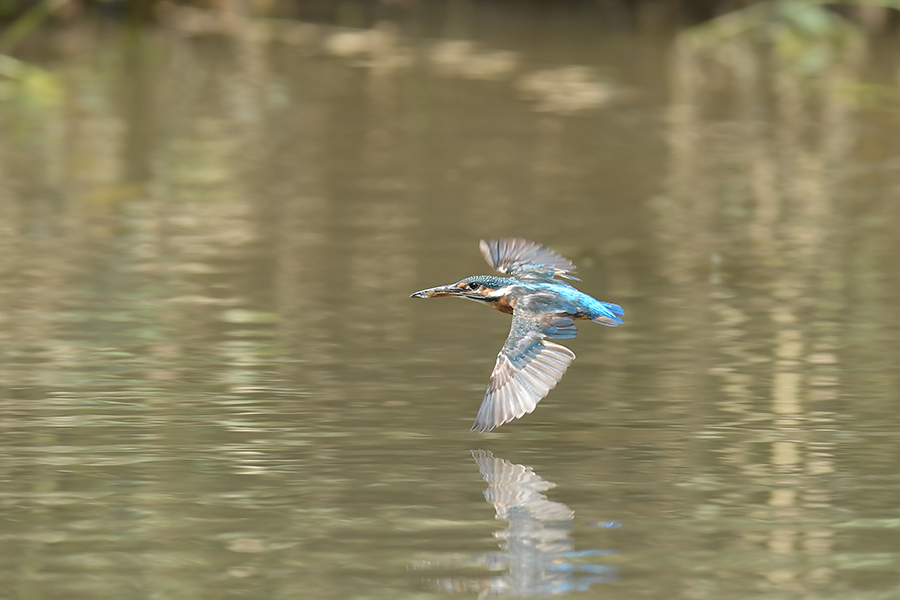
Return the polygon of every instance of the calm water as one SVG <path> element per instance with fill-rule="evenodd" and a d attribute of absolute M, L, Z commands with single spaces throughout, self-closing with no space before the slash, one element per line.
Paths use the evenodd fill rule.
<path fill-rule="evenodd" d="M 0 579 L 7 598 L 428 598 L 558 594 L 589 598 L 895 598 L 900 596 L 900 201 L 900 146 L 896 47 L 883 41 L 841 56 L 813 71 L 737 43 L 712 53 L 653 35 L 549 28 L 538 38 L 512 24 L 469 43 L 403 33 L 320 29 L 252 30 L 241 36 L 199 36 L 186 29 L 134 38 L 84 27 L 49 38 L 28 59 L 46 68 L 0 81 Z M 487 271 L 477 240 L 507 234 L 545 242 L 580 265 L 583 291 L 625 307 L 626 325 L 613 329 L 584 323 L 569 345 L 579 357 L 537 412 L 486 435 L 468 432 L 510 322 L 507 316 L 456 300 L 412 301 L 409 292 Z"/>

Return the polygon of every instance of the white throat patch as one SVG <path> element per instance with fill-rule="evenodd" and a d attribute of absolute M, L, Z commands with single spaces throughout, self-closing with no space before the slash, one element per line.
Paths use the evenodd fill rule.
<path fill-rule="evenodd" d="M 510 290 L 512 286 L 505 286 L 489 293 L 487 296 L 491 298 L 504 297 Z"/>

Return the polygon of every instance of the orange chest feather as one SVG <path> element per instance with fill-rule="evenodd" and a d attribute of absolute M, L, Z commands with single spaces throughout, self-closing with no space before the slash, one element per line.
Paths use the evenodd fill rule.
<path fill-rule="evenodd" d="M 505 313 L 512 314 L 514 306 L 515 301 L 505 297 L 501 297 L 491 303 L 493 307 L 500 311 Z"/>

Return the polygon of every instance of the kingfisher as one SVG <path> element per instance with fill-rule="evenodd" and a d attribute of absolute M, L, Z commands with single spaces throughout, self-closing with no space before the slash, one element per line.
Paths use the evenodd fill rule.
<path fill-rule="evenodd" d="M 623 309 L 619 305 L 600 301 L 576 289 L 565 280 L 581 281 L 573 275 L 578 270 L 571 261 L 540 244 L 518 238 L 480 241 L 481 254 L 492 268 L 507 276 L 479 275 L 467 277 L 455 283 L 422 290 L 411 294 L 410 298 L 459 297 L 480 302 L 512 316 L 511 330 L 498 356 L 483 400 L 472 428 L 480 432 L 488 431 L 534 411 L 537 405 L 558 383 L 576 355 L 568 348 L 547 340 L 574 338 L 577 332 L 574 320 L 586 320 L 612 327 L 622 324 Z"/>

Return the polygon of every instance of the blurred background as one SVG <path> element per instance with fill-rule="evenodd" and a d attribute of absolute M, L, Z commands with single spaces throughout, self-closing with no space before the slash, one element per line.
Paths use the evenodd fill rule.
<path fill-rule="evenodd" d="M 0 576 L 3 598 L 419 598 L 557 595 L 665 599 L 885 599 L 900 597 L 900 53 L 900 2 L 585 0 L 211 0 L 207 2 L 0 0 Z M 579 265 L 582 291 L 625 307 L 625 325 L 614 329 L 582 323 L 570 372 L 534 413 L 486 435 L 469 432 L 510 319 L 467 302 L 409 300 L 410 292 L 490 271 L 478 252 L 479 238 L 522 237 L 546 244 Z"/>

